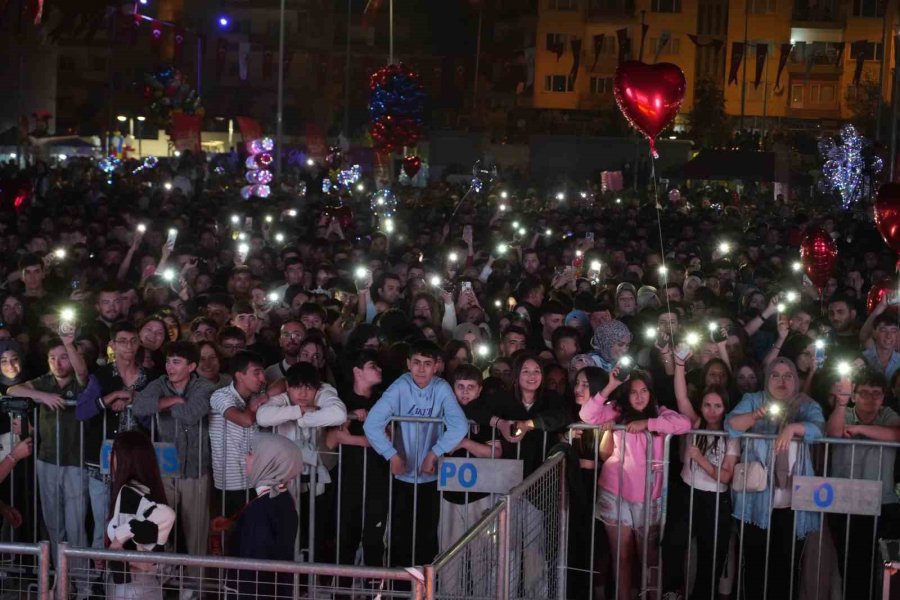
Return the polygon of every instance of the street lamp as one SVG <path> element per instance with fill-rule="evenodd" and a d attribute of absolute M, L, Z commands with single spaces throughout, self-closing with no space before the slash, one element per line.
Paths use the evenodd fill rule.
<path fill-rule="evenodd" d="M 146 116 L 137 116 L 136 118 L 138 122 L 138 157 L 142 159 L 142 133 L 143 125 L 146 119 Z"/>

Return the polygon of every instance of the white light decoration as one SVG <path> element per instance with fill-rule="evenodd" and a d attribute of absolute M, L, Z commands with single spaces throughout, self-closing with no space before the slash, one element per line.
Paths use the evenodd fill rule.
<path fill-rule="evenodd" d="M 843 208 L 849 208 L 852 204 L 871 194 L 873 177 L 881 171 L 883 166 L 883 160 L 872 153 L 870 141 L 857 133 L 853 125 L 847 124 L 841 128 L 839 145 L 832 137 L 825 137 L 819 141 L 818 148 L 825 161 L 822 168 L 825 188 L 834 190 L 840 195 Z"/>

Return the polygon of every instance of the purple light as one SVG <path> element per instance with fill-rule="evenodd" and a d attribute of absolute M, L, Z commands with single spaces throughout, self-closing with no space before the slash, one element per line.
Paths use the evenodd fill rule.
<path fill-rule="evenodd" d="M 148 0 L 139 0 L 140 4 L 142 5 L 146 5 L 148 4 Z"/>
<path fill-rule="evenodd" d="M 229 18 L 225 16 L 221 16 L 218 20 L 218 23 L 220 27 L 225 28 L 229 26 L 230 22 Z"/>

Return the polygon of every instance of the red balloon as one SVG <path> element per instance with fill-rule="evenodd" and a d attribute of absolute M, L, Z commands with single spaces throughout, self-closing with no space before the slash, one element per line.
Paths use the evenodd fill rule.
<path fill-rule="evenodd" d="M 671 63 L 659 63 L 651 65 L 638 61 L 626 61 L 617 66 L 614 83 L 614 91 L 617 104 L 629 123 L 648 138 L 652 154 L 656 157 L 655 139 L 674 119 L 683 101 L 686 88 L 686 80 L 680 67 Z"/>
<path fill-rule="evenodd" d="M 900 253 L 900 183 L 884 183 L 877 191 L 874 209 L 876 225 L 887 245 L 896 253 Z"/>
<path fill-rule="evenodd" d="M 815 229 L 807 234 L 801 244 L 800 253 L 802 263 L 809 278 L 820 291 L 824 289 L 836 263 L 838 251 L 836 244 L 829 234 L 822 229 Z"/>
<path fill-rule="evenodd" d="M 419 171 L 421 166 L 421 159 L 417 156 L 413 155 L 409 155 L 403 158 L 402 165 L 403 170 L 409 178 L 414 178 Z"/>
<path fill-rule="evenodd" d="M 898 290 L 898 283 L 889 279 L 884 279 L 878 282 L 873 283 L 868 292 L 866 304 L 867 312 L 870 314 L 882 299 L 886 293 L 891 293 Z M 893 306 L 888 306 L 888 311 L 896 314 L 899 308 L 895 305 Z"/>
<path fill-rule="evenodd" d="M 343 229 L 347 229 L 352 226 L 354 217 L 352 209 L 348 206 L 342 205 L 340 206 L 326 206 L 323 210 L 323 214 L 327 215 L 334 219 L 337 219 Z"/>

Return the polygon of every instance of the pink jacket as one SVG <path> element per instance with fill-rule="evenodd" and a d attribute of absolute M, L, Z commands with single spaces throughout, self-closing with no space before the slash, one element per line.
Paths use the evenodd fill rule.
<path fill-rule="evenodd" d="M 625 447 L 623 487 L 620 496 L 628 502 L 644 502 L 647 461 L 647 436 L 645 432 L 633 433 L 618 430 L 613 432 L 614 438 L 614 450 L 612 455 L 604 462 L 598 483 L 602 489 L 616 495 L 620 495 L 620 469 L 623 462 L 622 455 L 623 442 Z M 621 416 L 614 404 L 607 404 L 607 398 L 598 393 L 588 401 L 580 411 L 580 417 L 585 423 L 598 425 L 615 421 Z M 659 407 L 659 417 L 648 419 L 648 430 L 655 433 L 668 434 L 683 434 L 691 429 L 691 421 L 686 417 L 665 407 Z M 653 482 L 652 499 L 661 498 L 664 443 L 664 436 L 652 436 Z"/>

